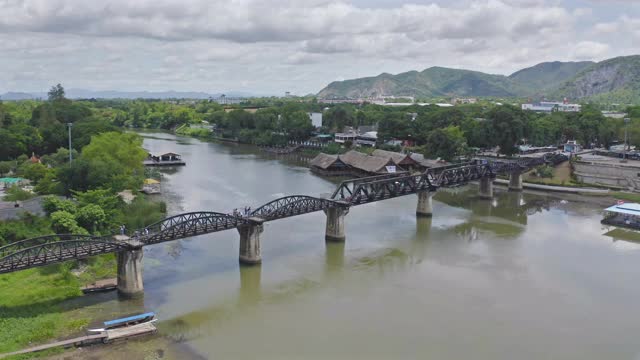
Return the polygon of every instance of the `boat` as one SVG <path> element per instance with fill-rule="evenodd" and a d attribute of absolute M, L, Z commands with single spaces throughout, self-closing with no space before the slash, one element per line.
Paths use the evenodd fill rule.
<path fill-rule="evenodd" d="M 617 204 L 605 209 L 605 217 L 601 222 L 602 224 L 637 230 L 640 230 L 640 204 L 636 203 L 626 203 L 619 200 Z"/>
<path fill-rule="evenodd" d="M 103 332 L 116 329 L 128 327 L 132 327 L 143 324 L 152 323 L 156 322 L 155 313 L 153 312 L 148 312 L 146 313 L 140 314 L 112 320 L 103 322 L 103 328 L 91 329 L 87 330 L 90 332 Z"/>

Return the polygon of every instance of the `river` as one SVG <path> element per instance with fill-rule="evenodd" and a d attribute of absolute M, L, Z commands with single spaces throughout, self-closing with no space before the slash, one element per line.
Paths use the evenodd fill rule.
<path fill-rule="evenodd" d="M 238 233 L 231 230 L 144 248 L 144 299 L 133 303 L 159 313 L 159 334 L 187 349 L 193 358 L 250 359 L 640 359 L 640 314 L 637 310 L 640 288 L 634 283 L 640 276 L 640 245 L 603 235 L 607 230 L 601 225 L 602 207 L 572 199 L 568 201 L 548 195 L 509 192 L 497 188 L 494 201 L 477 199 L 475 185 L 437 192 L 433 219 L 415 219 L 416 196 L 408 196 L 352 208 L 346 218 L 346 243 L 328 245 L 324 240 L 325 215 L 321 212 L 266 223 L 262 239 L 262 266 L 241 268 L 238 263 Z M 172 151 L 181 154 L 187 166 L 163 171 L 162 189 L 170 214 L 202 210 L 227 212 L 246 206 L 256 207 L 281 196 L 299 194 L 318 195 L 333 191 L 336 183 L 313 175 L 299 161 L 278 159 L 245 146 L 210 143 L 163 133 L 143 133 L 145 148 L 155 154 Z M 142 346 L 145 340 L 128 345 Z"/>

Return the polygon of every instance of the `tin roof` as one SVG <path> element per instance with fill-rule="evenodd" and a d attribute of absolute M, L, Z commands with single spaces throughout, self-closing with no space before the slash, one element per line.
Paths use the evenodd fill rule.
<path fill-rule="evenodd" d="M 624 204 L 620 204 L 612 206 L 606 209 L 604 211 L 623 214 L 628 215 L 640 216 L 640 204 L 634 203 L 622 203 Z"/>

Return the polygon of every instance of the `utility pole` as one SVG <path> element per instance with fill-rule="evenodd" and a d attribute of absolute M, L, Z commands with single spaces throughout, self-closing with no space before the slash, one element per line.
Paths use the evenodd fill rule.
<path fill-rule="evenodd" d="M 623 159 L 625 163 L 628 156 L 629 147 L 628 136 L 628 125 L 630 122 L 630 118 L 624 118 L 625 128 L 625 144 L 623 158 Z"/>
<path fill-rule="evenodd" d="M 68 128 L 68 132 L 69 150 L 69 157 L 70 165 L 73 159 L 72 154 L 72 143 L 71 134 L 71 130 L 73 123 L 68 122 L 67 124 L 66 124 Z"/>

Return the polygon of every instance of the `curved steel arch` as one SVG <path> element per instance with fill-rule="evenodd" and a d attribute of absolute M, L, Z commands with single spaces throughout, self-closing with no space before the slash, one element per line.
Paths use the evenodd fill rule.
<path fill-rule="evenodd" d="M 234 228 L 241 224 L 245 223 L 246 219 L 222 213 L 214 212 L 192 212 L 173 216 L 151 225 L 144 228 L 150 231 L 146 236 L 144 231 L 138 231 L 139 235 L 132 237 L 144 244 L 151 244 L 214 232 L 226 230 Z"/>
<path fill-rule="evenodd" d="M 42 266 L 65 261 L 81 259 L 96 255 L 114 252 L 131 248 L 129 244 L 104 238 L 95 237 L 91 239 L 83 239 L 79 237 L 78 239 L 56 241 L 43 243 L 22 249 L 0 258 L 0 273 L 10 272 L 38 266 Z"/>
<path fill-rule="evenodd" d="M 252 212 L 250 216 L 259 217 L 267 221 L 303 214 L 324 210 L 330 207 L 339 206 L 335 201 L 319 198 L 303 195 L 295 195 L 277 199 L 263 205 Z"/>
<path fill-rule="evenodd" d="M 77 240 L 85 240 L 100 239 L 101 237 L 89 235 L 71 234 L 51 234 L 22 240 L 0 247 L 0 259 L 1 259 L 11 254 L 27 248 L 29 248 L 50 243 L 55 243 L 60 241 Z"/>

